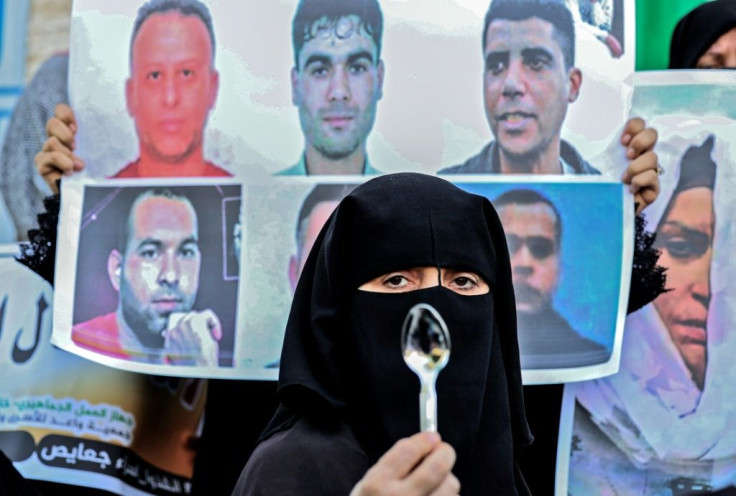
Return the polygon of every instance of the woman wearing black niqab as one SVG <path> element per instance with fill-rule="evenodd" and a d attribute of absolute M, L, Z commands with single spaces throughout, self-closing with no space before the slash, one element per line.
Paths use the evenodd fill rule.
<path fill-rule="evenodd" d="M 285 334 L 279 382 L 280 406 L 237 484 L 234 495 L 346 495 L 392 444 L 419 431 L 418 379 L 403 362 L 400 342 L 402 322 L 410 308 L 420 302 L 432 304 L 447 322 L 452 342 L 450 361 L 437 380 L 439 433 L 455 450 L 457 457 L 453 472 L 462 485 L 462 495 L 526 495 L 527 489 L 515 465 L 515 452 L 532 441 L 524 413 L 510 265 L 503 229 L 493 207 L 485 198 L 467 193 L 442 179 L 418 174 L 396 174 L 379 177 L 358 187 L 340 203 L 317 238 L 297 286 Z M 412 287 L 407 268 L 433 269 L 434 284 Z M 462 291 L 476 282 L 491 289 L 483 293 Z M 387 292 L 367 290 L 371 284 L 385 287 Z"/>
<path fill-rule="evenodd" d="M 679 20 L 673 32 L 670 46 L 669 69 L 691 69 L 700 68 L 698 63 L 702 56 L 725 34 L 736 27 L 736 0 L 714 0 L 702 4 L 691 11 Z M 711 67 L 709 63 L 705 68 L 734 68 L 729 65 L 722 67 L 717 66 Z"/>

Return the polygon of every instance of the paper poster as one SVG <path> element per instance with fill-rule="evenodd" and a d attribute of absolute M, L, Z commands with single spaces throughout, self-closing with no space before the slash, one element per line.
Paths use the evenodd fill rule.
<path fill-rule="evenodd" d="M 617 371 L 625 315 L 628 299 L 633 239 L 633 210 L 630 196 L 619 183 L 602 180 L 596 177 L 579 179 L 557 178 L 532 179 L 528 176 L 513 176 L 515 182 L 457 182 L 461 189 L 487 197 L 494 206 L 503 225 L 509 250 L 516 305 L 520 359 L 524 384 L 545 384 L 577 381 L 605 376 Z M 588 208 L 595 202 L 597 209 Z"/>
<path fill-rule="evenodd" d="M 239 281 L 242 188 L 241 183 L 182 179 L 177 185 L 167 182 L 156 185 L 101 185 L 76 182 L 68 184 L 64 191 L 64 208 L 81 200 L 82 210 L 66 211 L 67 228 L 60 233 L 59 246 L 67 248 L 76 262 L 57 265 L 56 283 L 61 287 L 73 287 L 73 291 L 56 294 L 55 332 L 52 341 L 56 345 L 85 357 L 111 366 L 144 373 L 200 377 L 234 376 L 234 352 L 239 336 L 237 297 Z"/>
<path fill-rule="evenodd" d="M 508 79 L 488 66 L 488 57 L 504 56 L 509 47 L 497 46 L 509 21 L 501 19 L 484 32 L 484 21 L 489 1 L 433 0 L 428 4 L 393 0 L 359 2 L 366 19 L 350 13 L 342 2 L 318 4 L 323 11 L 297 13 L 297 0 L 264 2 L 226 0 L 201 2 L 212 23 L 187 26 L 202 36 L 200 45 L 186 47 L 199 55 L 197 68 L 186 68 L 197 86 L 196 94 L 174 77 L 182 69 L 154 67 L 158 43 L 152 41 L 167 34 L 154 23 L 143 22 L 136 32 L 136 18 L 144 19 L 143 2 L 110 3 L 103 0 L 76 0 L 72 20 L 70 86 L 72 104 L 79 120 L 78 152 L 88 165 L 84 174 L 96 178 L 152 176 L 156 138 L 167 142 L 170 165 L 190 146 L 209 163 L 209 172 L 261 177 L 324 172 L 343 174 L 415 171 L 431 172 L 463 162 L 487 145 L 498 120 L 519 129 L 527 118 L 539 122 L 543 137 L 560 132 L 570 148 L 589 161 L 617 139 L 627 114 L 629 91 L 623 81 L 634 69 L 633 1 L 559 0 L 562 21 L 553 38 L 553 25 L 534 16 L 534 9 L 521 0 L 509 2 L 530 18 L 518 22 L 542 23 L 545 35 L 533 43 L 543 47 L 544 57 L 524 62 L 526 72 L 542 69 L 548 73 L 543 84 L 529 85 L 510 106 L 500 100 Z M 159 175 L 190 175 L 187 166 L 165 168 L 158 164 Z M 161 105 L 173 107 L 179 98 L 190 103 L 169 112 Z M 319 46 L 333 36 L 337 50 Z M 152 87 L 171 84 L 169 94 Z M 178 55 L 166 49 L 167 64 Z"/>
<path fill-rule="evenodd" d="M 645 211 L 650 230 L 656 232 L 655 247 L 661 250 L 659 264 L 667 268 L 667 292 L 627 318 L 619 374 L 566 387 L 558 460 L 557 494 L 585 495 L 594 487 L 610 487 L 612 494 L 646 495 L 697 494 L 722 488 L 736 481 L 736 438 L 732 427 L 736 417 L 736 401 L 733 394 L 735 344 L 733 337 L 736 266 L 731 252 L 734 245 L 734 135 L 736 112 L 730 95 L 734 76 L 719 71 L 646 73 L 637 79 L 632 111 L 647 118 L 659 131 L 658 155 L 665 172 L 660 178 L 662 189 L 658 200 Z"/>
<path fill-rule="evenodd" d="M 194 454 L 190 441 L 198 435 L 206 394 L 206 381 L 129 373 L 102 366 L 53 347 L 50 343 L 53 295 L 51 286 L 30 270 L 16 261 L 17 245 L 6 245 L 0 258 L 0 271 L 3 275 L 0 291 L 0 433 L 0 447 L 24 477 L 101 489 L 124 495 L 184 495 L 190 493 Z"/>
<path fill-rule="evenodd" d="M 288 259 L 300 249 L 293 233 L 300 203 L 317 182 L 355 184 L 374 174 L 405 171 L 448 174 L 493 173 L 605 176 L 617 182 L 626 159 L 619 140 L 631 94 L 624 80 L 633 70 L 633 2 L 572 0 L 554 2 L 542 9 L 526 0 L 433 0 L 428 4 L 396 0 L 320 3 L 290 0 L 267 2 L 206 1 L 189 3 L 186 12 L 143 2 L 118 4 L 97 0 L 78 0 L 73 7 L 69 95 L 79 123 L 75 151 L 85 162 L 85 170 L 64 181 L 60 258 L 74 261 L 59 268 L 53 343 L 82 356 L 128 370 L 171 375 L 275 379 L 294 272 Z M 199 221 L 198 244 L 202 257 L 196 287 L 180 295 L 174 292 L 131 295 L 129 256 L 111 242 L 93 243 L 97 211 L 110 212 L 120 200 L 113 189 L 140 193 L 146 188 L 217 188 L 216 184 L 242 187 L 242 214 L 233 199 L 212 224 Z M 601 346 L 598 356 L 565 365 L 579 368 L 615 359 L 613 326 L 591 332 Z M 119 232 L 108 236 L 129 239 L 124 225 L 136 220 L 132 211 L 113 217 Z M 225 250 L 226 234 L 237 227 L 240 252 Z M 558 365 L 532 364 L 535 376 Z M 123 302 L 150 300 L 147 318 L 143 306 Z M 217 281 L 217 290 L 205 289 L 205 280 Z M 216 251 L 221 260 L 205 263 Z"/>
<path fill-rule="evenodd" d="M 244 310 L 238 361 L 241 369 L 248 370 L 249 376 L 260 379 L 276 379 L 284 332 L 293 294 L 302 268 L 319 232 L 341 199 L 360 183 L 355 181 L 346 182 L 344 178 L 334 177 L 330 179 L 298 178 L 281 178 L 272 185 L 250 186 L 246 188 L 244 208 L 244 246 L 249 247 L 243 255 L 243 284 L 238 307 Z M 249 249 L 265 246 L 269 249 Z"/>

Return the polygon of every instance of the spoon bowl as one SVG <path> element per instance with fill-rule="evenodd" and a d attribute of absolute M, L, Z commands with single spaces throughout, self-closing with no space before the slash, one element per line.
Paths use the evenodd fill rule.
<path fill-rule="evenodd" d="M 420 427 L 422 431 L 437 431 L 437 411 L 436 378 L 449 361 L 451 346 L 450 336 L 446 324 L 438 312 L 430 304 L 420 303 L 410 309 L 404 322 L 402 332 L 402 353 L 407 366 L 416 373 L 419 378 L 421 386 L 420 393 Z"/>

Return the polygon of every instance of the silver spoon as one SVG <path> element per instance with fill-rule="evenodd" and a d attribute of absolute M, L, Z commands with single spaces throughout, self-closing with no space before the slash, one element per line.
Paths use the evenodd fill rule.
<path fill-rule="evenodd" d="M 437 432 L 437 397 L 435 385 L 437 376 L 447 363 L 449 359 L 451 345 L 449 332 L 445 323 L 441 316 L 431 305 L 420 303 L 411 308 L 404 322 L 402 332 L 402 351 L 405 362 L 419 377 L 421 386 L 420 395 L 420 423 L 421 431 Z"/>

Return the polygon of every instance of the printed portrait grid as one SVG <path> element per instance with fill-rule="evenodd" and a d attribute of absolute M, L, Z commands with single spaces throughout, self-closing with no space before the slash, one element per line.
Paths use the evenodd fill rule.
<path fill-rule="evenodd" d="M 232 362 L 241 377 L 259 378 L 268 366 L 267 378 L 276 378 L 280 339 L 291 293 L 291 276 L 277 278 L 271 264 L 281 248 L 299 242 L 292 236 L 275 243 L 262 233 L 284 232 L 296 213 L 285 208 L 293 199 L 288 184 L 298 190 L 301 179 L 288 175 L 294 170 L 307 172 L 305 109 L 320 95 L 304 93 L 298 38 L 291 38 L 298 2 L 290 0 L 259 7 L 259 16 L 233 16 L 251 4 L 203 1 L 212 16 L 213 38 L 210 73 L 216 72 L 219 84 L 199 126 L 203 156 L 211 172 L 221 171 L 235 176 L 254 197 L 270 198 L 264 203 L 250 207 L 242 203 L 243 221 L 234 222 L 238 200 L 223 202 L 220 212 L 240 235 L 223 228 L 219 236 L 223 263 L 217 270 L 225 283 L 239 283 L 238 301 L 242 322 L 236 333 L 249 336 L 232 346 Z M 361 87 L 355 85 L 355 99 L 368 98 L 363 114 L 349 107 L 340 118 L 357 120 L 370 115 L 357 137 L 365 152 L 362 172 L 367 175 L 401 171 L 434 172 L 460 162 L 482 149 L 491 138 L 482 78 L 486 69 L 484 19 L 490 3 L 482 2 L 469 6 L 450 1 L 437 1 L 434 10 L 391 0 L 378 2 L 383 34 L 372 38 L 374 52 L 366 67 L 374 74 L 372 93 L 359 93 Z M 86 158 L 86 176 L 110 184 L 130 171 L 143 175 L 142 155 L 146 136 L 142 108 L 131 95 L 137 68 L 133 67 L 131 35 L 140 5 L 103 5 L 97 0 L 84 0 L 74 4 L 71 71 L 71 98 L 80 124 L 77 153 Z M 563 2 L 572 20 L 575 40 L 575 66 L 581 68 L 585 83 L 569 100 L 561 134 L 586 171 L 616 172 L 622 161 L 592 158 L 608 152 L 606 147 L 615 141 L 625 118 L 627 92 L 622 89 L 622 76 L 633 71 L 633 29 L 625 29 L 634 22 L 631 4 L 618 0 L 599 12 L 582 0 Z M 331 29 L 349 28 L 345 33 L 361 32 L 363 19 L 349 18 L 350 26 L 326 24 L 319 37 L 306 37 L 307 43 L 329 34 Z M 589 115 L 586 109 L 603 102 L 619 102 L 613 110 L 593 120 L 575 117 Z M 91 41 L 104 31 L 111 42 L 106 50 Z M 257 272 L 245 278 L 238 276 L 238 259 L 246 260 L 242 267 Z M 603 41 L 607 32 L 620 42 L 620 53 Z M 435 70 L 446 60 L 453 60 L 458 70 Z M 94 80 L 84 77 L 92 68 L 106 77 Z M 613 349 L 609 337 L 600 337 L 607 353 Z M 415 57 L 418 45 L 431 57 Z M 293 272 L 285 255 L 285 273 Z M 270 51 L 258 49 L 268 39 Z M 335 5 L 334 15 L 339 19 L 341 6 Z M 252 214 L 267 209 L 264 215 Z"/>

